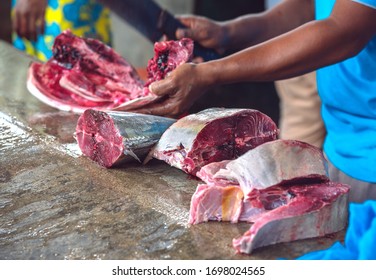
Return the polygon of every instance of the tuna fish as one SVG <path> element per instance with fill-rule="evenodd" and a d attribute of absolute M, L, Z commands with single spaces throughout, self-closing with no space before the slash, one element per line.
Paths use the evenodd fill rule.
<path fill-rule="evenodd" d="M 104 112 L 91 109 L 87 109 L 79 118 L 76 128 L 76 138 L 82 153 L 100 165 L 108 168 L 121 163 L 135 159 L 141 161 L 160 138 L 162 134 L 176 120 L 157 116 L 139 114 L 124 112 Z"/>
<path fill-rule="evenodd" d="M 152 82 L 163 78 L 172 70 L 191 59 L 193 50 L 193 41 L 187 38 L 177 41 L 155 42 L 155 55 L 149 62 L 147 70 L 149 79 L 146 84 L 142 81 L 134 67 L 112 49 L 98 40 L 78 37 L 67 30 L 57 36 L 53 45 L 53 57 L 45 63 L 33 62 L 29 68 L 27 85 L 28 91 L 41 101 L 57 109 L 80 113 L 89 108 L 100 110 L 131 110 L 152 102 L 158 98 L 148 90 L 148 85 Z"/>
<path fill-rule="evenodd" d="M 321 151 L 313 146 L 303 142 L 292 140 L 278 140 L 266 143 L 250 151 L 237 159 L 227 163 L 224 167 L 214 174 L 213 180 L 226 180 L 232 182 L 237 182 L 246 196 L 254 189 L 264 189 L 272 186 L 288 184 L 311 181 L 315 182 L 324 180 L 328 180 L 327 175 L 327 163 Z M 200 174 L 201 177 L 205 171 L 211 167 L 206 167 Z"/>
<path fill-rule="evenodd" d="M 234 109 L 212 108 L 181 118 L 168 129 L 162 136 L 160 140 L 152 151 L 151 156 L 158 159 L 163 160 L 169 164 L 182 170 L 187 173 L 195 175 L 203 166 L 213 162 L 237 158 L 239 156 L 263 143 L 276 139 L 278 134 L 278 129 L 274 122 L 266 115 L 256 110 L 248 109 Z"/>
<path fill-rule="evenodd" d="M 254 223 L 249 231 L 242 237 L 235 240 L 233 244 L 237 251 L 243 253 L 250 253 L 256 248 L 277 243 L 312 237 L 316 237 L 339 231 L 345 227 L 347 219 L 347 201 L 349 186 L 338 183 L 330 182 L 327 176 L 326 160 L 320 150 L 306 143 L 292 140 L 275 140 L 261 145 L 249 151 L 235 160 L 212 163 L 203 167 L 196 175 L 207 183 L 198 186 L 196 191 L 192 198 L 191 203 L 189 223 L 195 224 L 212 220 L 221 221 Z M 309 228 L 310 222 L 314 227 Z"/>
<path fill-rule="evenodd" d="M 233 240 L 233 245 L 237 252 L 249 254 L 255 249 L 261 247 L 283 242 L 290 242 L 296 240 L 324 236 L 341 230 L 346 227 L 348 215 L 348 194 L 350 187 L 344 184 L 332 182 L 327 183 L 306 185 L 301 185 L 285 188 L 289 199 L 286 203 L 259 216 L 249 230 L 240 237 Z"/>
<path fill-rule="evenodd" d="M 132 100 L 144 97 L 148 94 L 143 91 L 143 83 L 139 77 L 134 67 L 118 54 L 113 49 L 99 41 L 94 39 L 81 38 L 74 35 L 69 31 L 63 31 L 55 40 L 53 47 L 53 56 L 48 62 L 44 63 L 36 62 L 32 63 L 29 69 L 27 85 L 29 91 L 36 97 L 45 103 L 60 110 L 71 111 L 82 113 L 85 109 L 93 108 L 110 110 Z"/>

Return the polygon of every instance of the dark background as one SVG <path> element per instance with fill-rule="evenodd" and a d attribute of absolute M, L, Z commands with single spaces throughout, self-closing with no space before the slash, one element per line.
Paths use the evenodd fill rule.
<path fill-rule="evenodd" d="M 11 0 L 1 0 L 0 9 L 0 40 L 4 40 L 8 42 L 11 42 L 11 27 L 10 14 Z"/>

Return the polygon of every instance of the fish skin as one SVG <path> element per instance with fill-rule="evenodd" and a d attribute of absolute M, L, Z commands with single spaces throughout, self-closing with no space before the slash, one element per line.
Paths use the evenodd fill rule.
<path fill-rule="evenodd" d="M 246 197 L 251 193 L 253 189 L 265 189 L 274 186 L 297 182 L 301 177 L 301 180 L 314 182 L 321 181 L 328 181 L 327 162 L 321 150 L 307 143 L 295 140 L 283 140 L 279 139 L 265 143 L 249 151 L 240 157 L 234 160 L 229 162 L 212 176 L 212 180 L 227 180 L 231 182 L 238 182 Z"/>
<path fill-rule="evenodd" d="M 249 151 L 235 160 L 210 163 L 202 168 L 196 175 L 207 184 L 199 185 L 191 201 L 190 216 L 189 223 L 195 224 L 211 220 L 237 222 L 243 221 L 253 223 L 249 230 L 242 236 L 233 240 L 233 245 L 238 253 L 251 254 L 254 249 L 278 243 L 322 236 L 339 231 L 345 228 L 347 221 L 348 192 L 350 187 L 341 183 L 331 182 L 327 176 L 327 163 L 321 151 L 315 147 L 301 141 L 289 140 L 275 140 L 263 144 Z M 240 200 L 235 195 L 241 192 L 245 194 Z M 222 200 L 225 195 L 234 195 L 231 199 Z M 228 188 L 237 188 L 238 192 L 233 190 Z"/>
<path fill-rule="evenodd" d="M 256 110 L 250 109 L 242 109 L 210 108 L 197 113 L 189 115 L 180 119 L 163 134 L 160 140 L 150 153 L 151 157 L 162 160 L 175 167 L 180 169 L 189 174 L 195 175 L 199 171 L 201 167 L 211 162 L 235 158 L 258 145 L 268 141 L 275 140 L 278 135 L 278 129 L 275 123 L 266 115 Z"/>
<path fill-rule="evenodd" d="M 158 141 L 165 130 L 177 120 L 174 119 L 156 116 L 125 112 L 120 112 L 108 111 L 106 112 L 88 109 L 80 117 L 77 123 L 76 130 L 76 138 L 82 153 L 101 165 L 108 168 L 126 162 L 136 160 L 140 162 L 147 155 L 150 150 Z"/>
<path fill-rule="evenodd" d="M 251 254 L 254 249 L 279 243 L 324 236 L 328 234 L 337 232 L 344 229 L 347 225 L 348 211 L 348 197 L 350 186 L 344 184 L 333 182 L 328 182 L 317 185 L 312 185 L 311 188 L 317 188 L 322 191 L 325 188 L 331 188 L 335 191 L 329 193 L 326 197 L 314 197 L 310 199 L 308 196 L 298 196 L 294 198 L 287 204 L 261 215 L 252 225 L 249 230 L 240 237 L 233 240 L 233 246 L 237 253 Z M 302 188 L 300 185 L 296 188 Z"/>

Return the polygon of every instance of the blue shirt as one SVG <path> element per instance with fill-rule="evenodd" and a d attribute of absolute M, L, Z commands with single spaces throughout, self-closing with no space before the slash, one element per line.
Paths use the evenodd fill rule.
<path fill-rule="evenodd" d="M 327 136 L 324 143 L 324 151 L 333 165 L 348 175 L 356 179 L 368 182 L 376 182 L 376 37 L 373 37 L 361 52 L 355 56 L 339 63 L 317 70 L 317 79 L 318 89 L 322 102 L 322 114 L 324 122 L 327 128 Z M 336 0 L 316 0 L 316 19 L 323 19 L 329 16 Z M 356 0 L 354 1 L 372 8 L 376 9 L 376 0 Z"/>

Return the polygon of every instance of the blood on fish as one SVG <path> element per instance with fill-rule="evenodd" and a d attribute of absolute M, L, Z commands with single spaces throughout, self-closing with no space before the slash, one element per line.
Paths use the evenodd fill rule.
<path fill-rule="evenodd" d="M 155 56 L 149 61 L 147 69 L 149 79 L 145 85 L 133 66 L 110 47 L 95 39 L 77 37 L 68 30 L 56 37 L 52 48 L 53 56 L 49 61 L 44 64 L 37 62 L 32 63 L 29 69 L 27 87 L 32 94 L 44 103 L 61 110 L 82 113 L 89 108 L 100 110 L 110 110 L 115 108 L 121 110 L 128 110 L 151 102 L 158 98 L 149 91 L 148 87 L 151 82 L 162 79 L 170 72 L 178 66 L 191 60 L 193 51 L 193 40 L 185 38 L 180 41 L 155 42 Z"/>
<path fill-rule="evenodd" d="M 151 155 L 156 158 L 164 161 L 173 166 L 181 169 L 186 172 L 194 175 L 204 166 L 212 162 L 218 162 L 224 160 L 233 159 L 263 143 L 277 139 L 278 131 L 276 124 L 266 115 L 256 110 L 250 109 L 237 109 L 211 108 L 195 114 L 188 115 L 180 119 L 165 132 L 158 143 L 153 149 Z M 252 120 L 253 126 L 241 133 L 236 133 L 239 129 L 238 124 L 248 120 Z M 238 141 L 240 137 L 243 141 Z M 179 147 L 182 149 L 175 149 Z"/>

